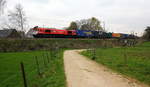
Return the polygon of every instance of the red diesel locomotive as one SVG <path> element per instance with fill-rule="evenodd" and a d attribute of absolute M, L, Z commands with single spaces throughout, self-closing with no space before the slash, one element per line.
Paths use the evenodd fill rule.
<path fill-rule="evenodd" d="M 49 37 L 53 38 L 52 37 L 56 38 L 67 37 L 71 37 L 76 36 L 76 31 L 74 30 L 64 30 L 52 28 L 43 28 L 35 27 L 31 30 L 33 30 L 32 33 L 33 31 L 33 36 L 37 38 L 51 38 Z"/>

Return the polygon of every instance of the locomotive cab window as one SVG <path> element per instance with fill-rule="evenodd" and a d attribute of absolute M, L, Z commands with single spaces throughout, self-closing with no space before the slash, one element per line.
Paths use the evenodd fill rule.
<path fill-rule="evenodd" d="M 45 30 L 45 32 L 51 32 L 51 30 Z"/>

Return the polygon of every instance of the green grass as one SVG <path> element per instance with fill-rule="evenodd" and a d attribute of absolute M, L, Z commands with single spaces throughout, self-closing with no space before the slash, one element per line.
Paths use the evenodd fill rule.
<path fill-rule="evenodd" d="M 58 53 L 57 57 L 54 58 L 54 51 L 52 55 L 52 51 L 50 56 L 50 53 L 47 51 L 40 51 L 22 52 L 18 52 L 4 53 L 0 53 L 0 87 L 23 87 L 23 80 L 20 68 L 20 62 L 22 61 L 24 62 L 26 75 L 27 81 L 29 87 L 66 87 L 65 74 L 64 75 L 63 60 L 63 50 L 62 50 Z M 38 59 L 40 67 L 40 72 L 43 74 L 40 76 L 38 75 L 37 70 L 36 62 L 34 57 L 37 56 L 38 56 Z M 43 61 L 43 54 L 49 54 L 48 57 L 50 60 L 49 64 L 46 55 L 44 58 L 46 62 L 47 66 L 46 68 Z"/>
<path fill-rule="evenodd" d="M 120 73 L 124 74 L 133 78 L 135 78 L 140 81 L 150 85 L 150 42 L 146 42 L 142 44 L 134 47 L 129 47 L 123 48 L 125 47 L 113 48 L 96 48 L 96 57 L 95 61 L 104 65 Z M 80 54 L 82 54 L 92 59 L 93 55 L 93 52 L 89 51 L 85 51 Z"/>

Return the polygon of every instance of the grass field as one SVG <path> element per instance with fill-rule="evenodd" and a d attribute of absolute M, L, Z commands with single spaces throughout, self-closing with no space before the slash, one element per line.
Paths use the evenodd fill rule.
<path fill-rule="evenodd" d="M 63 50 L 61 50 L 56 54 L 58 55 L 54 56 L 55 53 L 53 52 L 54 53 L 47 51 L 38 51 L 22 52 L 18 52 L 4 53 L 0 53 L 0 87 L 24 87 L 23 85 L 23 81 L 22 74 L 20 68 L 20 62 L 22 61 L 24 62 L 26 75 L 27 81 L 29 87 L 66 87 L 65 77 L 63 65 Z M 38 56 L 38 60 L 40 67 L 40 72 L 43 73 L 39 76 L 37 71 L 37 67 L 35 59 L 35 56 Z M 49 62 L 48 64 L 48 60 L 49 58 Z M 44 62 L 45 59 L 45 64 Z"/>
<path fill-rule="evenodd" d="M 140 81 L 150 85 L 150 42 L 145 42 L 144 44 L 138 45 L 134 47 L 129 47 L 109 48 L 96 48 L 95 53 L 96 51 L 96 57 L 95 61 L 104 65 L 105 65 L 110 68 L 118 72 L 134 78 L 135 78 Z M 93 55 L 94 52 L 90 51 L 85 51 L 80 54 L 82 54 L 92 59 Z"/>

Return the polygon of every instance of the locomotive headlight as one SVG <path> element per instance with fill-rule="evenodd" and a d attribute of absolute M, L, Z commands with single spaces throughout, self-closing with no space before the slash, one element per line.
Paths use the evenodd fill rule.
<path fill-rule="evenodd" d="M 38 33 L 38 31 L 33 31 L 33 33 L 34 35 Z"/>

